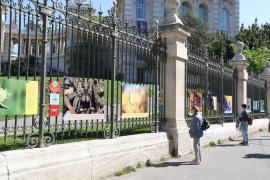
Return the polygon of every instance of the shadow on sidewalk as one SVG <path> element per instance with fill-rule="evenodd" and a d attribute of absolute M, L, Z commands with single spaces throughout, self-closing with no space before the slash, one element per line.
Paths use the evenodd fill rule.
<path fill-rule="evenodd" d="M 159 164 L 158 164 L 153 165 L 153 167 L 158 168 L 171 167 L 169 166 L 174 167 L 175 167 L 183 165 L 192 165 L 190 161 L 186 161 L 188 162 L 166 162 Z"/>
<path fill-rule="evenodd" d="M 216 145 L 216 147 L 232 147 L 241 146 L 238 144 L 224 144 L 220 145 Z"/>
<path fill-rule="evenodd" d="M 257 153 L 255 154 L 246 154 L 245 157 L 242 158 L 251 159 L 270 159 L 270 154 L 261 154 Z"/>

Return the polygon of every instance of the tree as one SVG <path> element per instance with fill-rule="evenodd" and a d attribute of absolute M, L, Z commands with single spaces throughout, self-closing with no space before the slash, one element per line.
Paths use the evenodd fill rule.
<path fill-rule="evenodd" d="M 259 26 L 256 18 L 255 21 L 252 25 L 245 28 L 243 24 L 241 26 L 239 34 L 237 35 L 237 39 L 245 43 L 245 49 L 243 53 L 250 62 L 250 71 L 251 69 L 256 73 L 261 73 L 264 69 L 264 64 L 266 60 L 270 57 L 270 24 L 267 23 L 263 25 Z"/>
<path fill-rule="evenodd" d="M 190 43 L 196 45 L 197 47 L 201 47 L 206 45 L 204 44 L 208 44 L 210 40 L 210 37 L 208 31 L 208 25 L 197 18 L 190 13 L 188 12 L 181 16 L 181 20 L 183 21 L 184 25 L 191 29 L 191 36 L 189 37 L 189 41 Z"/>
<path fill-rule="evenodd" d="M 261 26 L 261 28 L 258 24 L 258 22 L 256 18 L 254 23 L 250 26 L 247 27 L 249 28 L 245 28 L 243 24 L 242 25 L 240 29 L 240 31 L 236 38 L 236 39 L 241 41 L 245 43 L 245 49 L 250 49 L 248 50 L 255 49 L 262 47 L 267 47 L 267 43 L 269 47 L 269 41 L 267 42 L 268 37 L 267 36 L 267 30 L 270 31 L 269 27 L 266 24 L 264 28 L 264 25 Z M 268 31 L 268 36 L 270 36 L 269 33 Z"/>
<path fill-rule="evenodd" d="M 265 47 L 261 47 L 263 48 L 259 48 L 251 50 L 244 50 L 244 54 L 249 61 L 250 63 L 250 70 L 253 70 L 253 72 L 261 74 L 264 70 L 264 66 L 265 62 L 270 56 L 270 49 L 269 49 Z"/>
<path fill-rule="evenodd" d="M 217 57 L 221 57 L 222 51 L 223 51 L 225 60 L 226 59 L 232 59 L 235 53 L 234 41 L 228 34 L 223 32 L 224 31 L 217 31 L 216 33 L 212 33 L 208 32 L 208 27 L 207 23 L 204 22 L 192 15 L 192 14 L 188 12 L 181 16 L 182 21 L 185 25 L 191 29 L 191 35 L 189 38 L 189 42 L 195 45 L 200 48 L 200 47 L 204 47 L 207 45 L 210 51 L 212 51 Z"/>
<path fill-rule="evenodd" d="M 225 33 L 222 31 L 218 31 L 215 33 L 211 34 L 211 38 L 209 44 L 210 50 L 212 50 L 216 56 L 221 57 L 223 51 L 223 58 L 227 60 L 228 60 L 232 59 L 235 53 L 235 43 L 233 39 L 226 33 Z"/>

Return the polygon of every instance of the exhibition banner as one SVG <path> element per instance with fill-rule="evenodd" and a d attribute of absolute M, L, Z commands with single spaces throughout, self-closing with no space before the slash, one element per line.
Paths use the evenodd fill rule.
<path fill-rule="evenodd" d="M 247 112 L 249 112 L 249 114 L 252 110 L 252 109 L 251 106 L 252 108 L 251 102 L 251 98 L 247 98 Z"/>
<path fill-rule="evenodd" d="M 233 103 L 232 100 L 232 96 L 224 96 L 224 114 L 232 114 L 233 113 L 232 108 Z"/>
<path fill-rule="evenodd" d="M 265 101 L 264 100 L 260 100 L 260 112 L 263 113 L 265 112 Z"/>
<path fill-rule="evenodd" d="M 149 87 L 145 85 L 126 84 L 122 84 L 122 118 L 139 118 L 148 117 L 149 113 L 148 112 L 148 107 L 150 98 L 149 95 Z"/>
<path fill-rule="evenodd" d="M 192 108 L 194 105 L 198 107 L 199 109 L 199 113 L 202 113 L 203 107 L 202 108 L 203 100 L 202 101 L 203 94 L 198 92 L 194 92 L 190 91 L 189 94 L 189 113 L 191 116 L 193 112 Z"/>
<path fill-rule="evenodd" d="M 0 115 L 35 115 L 38 113 L 39 87 L 38 83 L 37 81 L 15 80 L 17 79 L 0 79 Z"/>
<path fill-rule="evenodd" d="M 215 96 L 210 96 L 208 100 L 208 104 L 209 110 L 216 111 L 218 110 L 218 108 L 217 105 L 218 107 L 217 102 L 217 97 Z"/>
<path fill-rule="evenodd" d="M 65 77 L 64 80 L 64 120 L 83 120 L 104 119 L 104 81 L 95 79 L 83 78 L 69 77 Z"/>

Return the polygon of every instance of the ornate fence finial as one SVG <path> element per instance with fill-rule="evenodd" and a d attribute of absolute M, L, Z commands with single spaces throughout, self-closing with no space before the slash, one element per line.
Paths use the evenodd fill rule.
<path fill-rule="evenodd" d="M 158 40 L 159 38 L 159 22 L 160 21 L 156 20 L 153 34 L 153 38 L 154 40 Z"/>
<path fill-rule="evenodd" d="M 180 6 L 180 0 L 166 0 L 166 6 L 168 11 L 168 15 L 165 19 L 165 24 L 180 24 L 184 25 L 183 24 L 181 20 L 178 15 L 178 11 Z"/>
<path fill-rule="evenodd" d="M 237 51 L 235 55 L 232 60 L 233 61 L 246 61 L 246 59 L 244 55 L 243 56 L 244 43 L 240 41 L 239 41 L 236 43 Z"/>

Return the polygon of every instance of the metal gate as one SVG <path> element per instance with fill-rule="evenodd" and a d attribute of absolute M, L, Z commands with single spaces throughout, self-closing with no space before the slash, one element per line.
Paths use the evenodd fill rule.
<path fill-rule="evenodd" d="M 164 121 L 164 87 L 166 55 L 166 43 L 159 37 L 158 26 L 147 32 L 141 31 L 134 27 L 130 28 L 128 23 L 121 23 L 116 2 L 105 17 L 101 11 L 96 14 L 92 6 L 81 1 L 39 0 L 1 0 L 0 4 L 1 10 L 0 16 L 1 22 L 0 44 L 1 82 L 10 83 L 14 79 L 13 86 L 16 90 L 16 84 L 33 82 L 39 82 L 39 102 L 38 114 L 9 114 L 3 109 L 0 122 L 0 150 L 23 147 L 26 143 L 28 147 L 40 147 L 49 145 L 53 143 L 63 143 L 75 140 L 99 138 L 112 138 L 116 136 L 148 132 L 158 132 Z M 58 83 L 62 86 L 58 94 L 54 93 L 49 87 Z M 57 116 L 50 115 L 50 111 L 60 111 Z M 52 101 L 56 100 L 60 98 L 59 104 L 55 105 Z"/>

